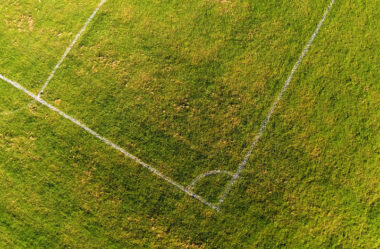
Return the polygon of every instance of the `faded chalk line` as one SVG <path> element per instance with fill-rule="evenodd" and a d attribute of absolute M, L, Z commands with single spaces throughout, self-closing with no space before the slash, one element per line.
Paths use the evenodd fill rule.
<path fill-rule="evenodd" d="M 0 113 L 0 116 L 7 116 L 19 113 L 20 112 L 27 108 L 31 108 L 29 107 L 36 101 L 33 101 L 31 102 L 25 106 L 15 110 L 11 111 L 4 111 Z"/>
<path fill-rule="evenodd" d="M 75 124 L 104 143 L 108 145 L 117 150 L 137 163 L 146 168 L 150 171 L 166 181 L 176 187 L 180 190 L 194 198 L 206 205 L 216 210 L 220 210 L 216 206 L 210 203 L 201 197 L 165 175 L 155 168 L 151 166 L 122 148 L 113 142 L 102 136 L 82 123 L 76 119 L 68 115 L 54 106 L 48 103 L 44 100 L 39 97 L 26 89 L 18 83 L 11 80 L 0 74 L 0 79 L 8 83 L 28 95 L 36 101 L 45 106 L 51 110 L 57 113 L 61 116 Z"/>
<path fill-rule="evenodd" d="M 101 1 L 98 6 L 90 16 L 87 20 L 82 28 L 79 32 L 75 37 L 71 43 L 67 48 L 59 61 L 56 65 L 51 73 L 48 77 L 40 91 L 37 95 L 37 97 L 40 97 L 43 92 L 50 82 L 54 76 L 56 72 L 63 62 L 71 50 L 77 42 L 88 26 L 99 10 L 102 6 L 107 0 L 101 0 Z"/>
<path fill-rule="evenodd" d="M 219 207 L 223 202 L 231 190 L 236 181 L 239 177 L 241 173 L 245 168 L 248 161 L 255 147 L 262 135 L 271 117 L 283 95 L 287 89 L 296 71 L 309 50 L 315 38 L 327 17 L 328 14 L 335 1 L 336 0 L 332 0 L 327 8 L 324 13 L 324 14 L 317 27 L 303 51 L 293 68 L 289 76 L 279 94 L 275 100 L 267 116 L 262 124 L 260 129 L 244 158 L 240 164 L 236 172 L 229 183 L 226 187 L 217 205 Z"/>

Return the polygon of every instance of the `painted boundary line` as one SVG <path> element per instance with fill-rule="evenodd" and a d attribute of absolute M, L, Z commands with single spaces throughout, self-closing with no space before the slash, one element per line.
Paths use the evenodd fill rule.
<path fill-rule="evenodd" d="M 236 172 L 229 183 L 226 187 L 217 205 L 219 207 L 224 201 L 227 195 L 228 195 L 236 181 L 240 176 L 242 172 L 245 168 L 248 161 L 256 145 L 262 136 L 270 119 L 283 95 L 287 89 L 296 71 L 309 50 L 312 44 L 320 30 L 323 24 L 327 17 L 327 16 L 335 1 L 336 0 L 332 0 L 329 5 L 325 11 L 323 16 L 316 28 L 309 41 L 305 47 L 293 68 L 291 72 L 279 94 L 275 100 L 267 116 L 262 124 L 260 129 L 244 158 L 240 164 Z"/>
<path fill-rule="evenodd" d="M 113 142 L 107 139 L 85 125 L 79 121 L 60 110 L 26 89 L 18 83 L 11 80 L 0 74 L 0 79 L 8 83 L 28 95 L 36 101 L 45 106 L 51 110 L 57 113 L 61 116 L 70 121 L 92 135 L 99 140 L 117 150 L 137 163 L 146 168 L 153 173 L 166 181 L 185 193 L 201 202 L 206 205 L 216 210 L 220 210 L 218 207 L 210 203 L 201 197 L 165 175 L 155 168 L 151 166 L 122 148 Z"/>
<path fill-rule="evenodd" d="M 64 53 L 59 61 L 56 65 L 51 73 L 48 77 L 43 86 L 37 95 L 38 99 L 39 98 L 54 76 L 56 72 L 63 62 L 71 50 L 77 42 L 97 13 L 102 6 L 107 0 L 101 0 L 101 1 L 97 7 L 87 20 L 82 28 L 79 32 L 75 37 L 69 46 Z"/>

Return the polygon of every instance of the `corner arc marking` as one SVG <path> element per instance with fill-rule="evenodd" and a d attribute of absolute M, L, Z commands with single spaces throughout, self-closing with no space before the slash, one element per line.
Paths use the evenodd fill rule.
<path fill-rule="evenodd" d="M 194 187 L 197 182 L 201 180 L 201 179 L 211 175 L 223 174 L 228 175 L 232 177 L 234 176 L 234 173 L 230 172 L 231 171 L 217 170 L 213 170 L 200 175 L 195 178 L 187 187 L 187 189 L 190 189 Z"/>

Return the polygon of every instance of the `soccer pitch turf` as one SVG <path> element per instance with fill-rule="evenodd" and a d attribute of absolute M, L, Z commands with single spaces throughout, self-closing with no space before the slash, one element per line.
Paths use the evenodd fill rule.
<path fill-rule="evenodd" d="M 23 1 L 1 1 L 0 9 L 0 186 L 0 247 L 91 248 L 247 248 L 319 248 L 323 247 L 368 248 L 379 246 L 379 140 L 380 109 L 379 44 L 379 1 L 247 1 L 222 1 L 216 0 L 166 1 Z M 238 170 L 247 154 L 243 172 Z M 283 91 L 285 82 L 290 83 L 288 91 Z"/>

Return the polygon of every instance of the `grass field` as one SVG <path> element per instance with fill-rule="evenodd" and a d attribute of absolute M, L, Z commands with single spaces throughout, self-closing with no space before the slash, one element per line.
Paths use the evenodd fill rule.
<path fill-rule="evenodd" d="M 0 79 L 0 248 L 380 248 L 380 156 L 380 34 L 380 0 L 336 0 L 309 51 L 301 63 L 252 154 L 241 176 L 217 211 L 194 199 L 132 160 L 6 82 Z M 160 0 L 107 0 L 57 70 L 41 96 L 45 100 L 155 168 L 184 188 L 200 175 L 216 169 L 235 173 L 300 55 L 315 30 L 331 0 L 280 1 L 276 0 Z M 34 94 L 38 94 L 57 63 L 98 4 L 99 0 L 56 1 L 4 0 L 0 2 L 0 75 L 18 83 Z M 231 176 L 217 174 L 200 179 L 191 190 L 209 202 L 216 204 Z"/>

